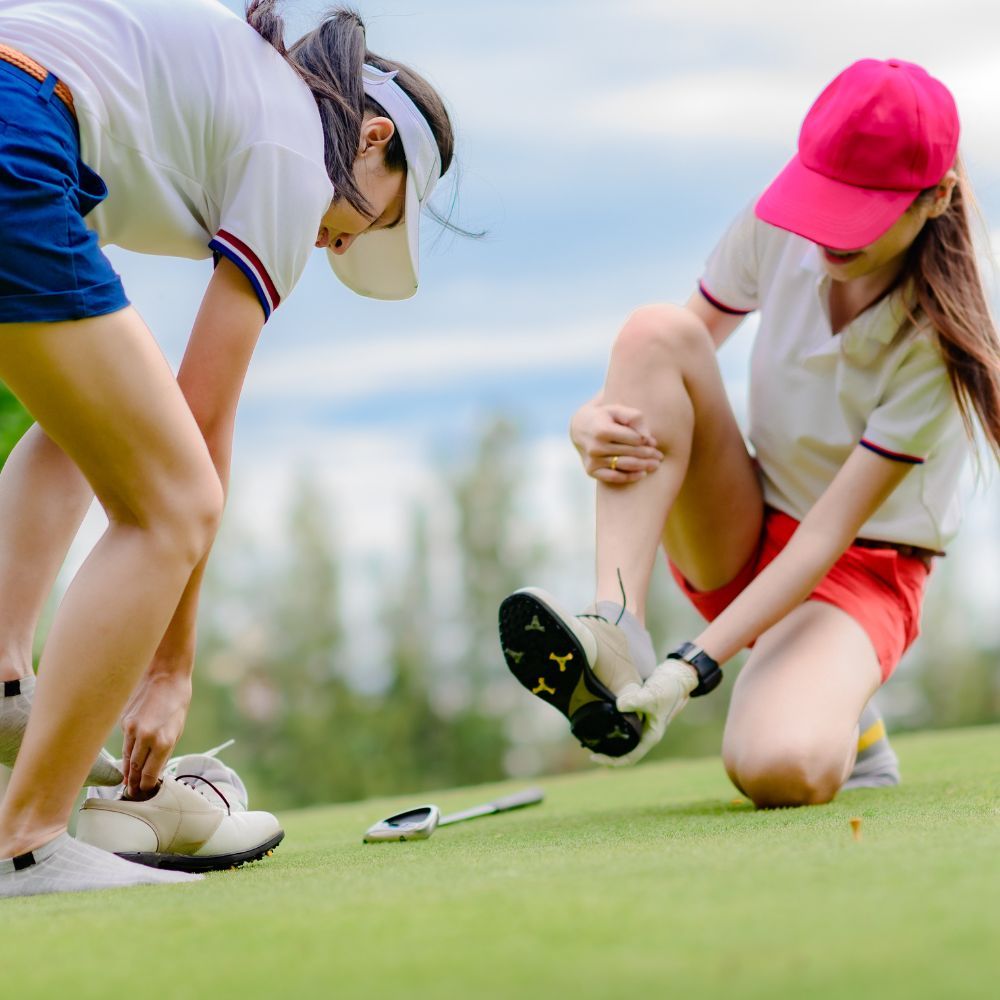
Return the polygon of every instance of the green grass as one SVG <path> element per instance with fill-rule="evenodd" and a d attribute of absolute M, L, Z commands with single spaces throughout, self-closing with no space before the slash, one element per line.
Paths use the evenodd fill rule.
<path fill-rule="evenodd" d="M 359 837 L 369 823 L 414 800 L 383 800 L 284 814 L 287 839 L 272 859 L 241 871 L 221 873 L 196 886 L 0 901 L 0 997 L 270 998 L 275 997 L 658 997 L 959 998 L 996 996 L 996 948 L 1000 940 L 1000 726 L 897 738 L 906 783 L 897 789 L 848 792 L 830 806 L 763 812 L 737 802 L 717 759 L 544 779 L 546 802 L 539 807 L 441 830 L 426 843 L 362 845 Z M 452 791 L 427 798 L 447 808 L 476 804 L 518 784 Z M 851 839 L 851 816 L 863 817 L 862 841 Z"/>

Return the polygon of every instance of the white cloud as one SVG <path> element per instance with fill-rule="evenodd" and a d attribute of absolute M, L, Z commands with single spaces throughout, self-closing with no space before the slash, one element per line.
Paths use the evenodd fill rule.
<path fill-rule="evenodd" d="M 424 392 L 459 381 L 522 371 L 538 372 L 576 367 L 607 359 L 613 332 L 620 323 L 620 316 L 600 323 L 589 319 L 578 326 L 546 326 L 531 330 L 469 328 L 445 334 L 414 329 L 402 336 L 338 344 L 312 345 L 285 351 L 256 367 L 247 380 L 246 398 L 259 399 L 283 396 L 301 401 L 305 399 L 327 399 L 341 402 L 418 387 Z"/>
<path fill-rule="evenodd" d="M 694 142 L 709 139 L 722 145 L 742 141 L 792 148 L 799 124 L 808 106 L 805 88 L 795 86 L 792 74 L 764 70 L 752 71 L 727 68 L 653 80 L 601 94 L 580 105 L 577 116 L 583 127 L 599 126 L 615 133 L 647 137 L 656 136 Z"/>

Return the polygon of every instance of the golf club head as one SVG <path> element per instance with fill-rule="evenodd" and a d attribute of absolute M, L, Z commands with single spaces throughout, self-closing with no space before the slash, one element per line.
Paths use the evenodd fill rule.
<path fill-rule="evenodd" d="M 369 828 L 364 835 L 363 841 L 367 843 L 380 842 L 421 840 L 428 839 L 436 829 L 440 818 L 439 808 L 434 805 L 425 805 L 396 814 L 380 821 Z"/>

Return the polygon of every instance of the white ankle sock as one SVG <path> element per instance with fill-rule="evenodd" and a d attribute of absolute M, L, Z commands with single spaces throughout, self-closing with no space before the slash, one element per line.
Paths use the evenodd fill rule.
<path fill-rule="evenodd" d="M 12 768 L 18 754 L 31 711 L 36 682 L 34 675 L 15 681 L 0 682 L 0 764 Z M 86 785 L 117 785 L 124 779 L 114 762 L 110 754 L 102 750 L 85 781 Z"/>
<path fill-rule="evenodd" d="M 900 784 L 900 775 L 898 758 L 889 743 L 882 717 L 874 701 L 870 701 L 863 711 L 859 721 L 859 748 L 854 768 L 842 787 L 846 789 L 866 787 L 886 787 Z"/>
<path fill-rule="evenodd" d="M 0 763 L 8 767 L 13 767 L 29 717 L 36 681 L 34 675 L 17 681 L 3 681 L 0 696 Z"/>
<path fill-rule="evenodd" d="M 126 861 L 113 854 L 75 840 L 66 833 L 38 849 L 11 859 L 0 860 L 0 898 L 64 892 L 73 892 L 151 884 L 181 883 L 200 880 L 201 876 L 152 868 Z"/>
<path fill-rule="evenodd" d="M 595 607 L 596 613 L 621 628 L 626 637 L 633 664 L 644 681 L 653 673 L 657 664 L 657 659 L 649 633 L 634 615 L 619 604 L 612 601 L 598 601 Z"/>

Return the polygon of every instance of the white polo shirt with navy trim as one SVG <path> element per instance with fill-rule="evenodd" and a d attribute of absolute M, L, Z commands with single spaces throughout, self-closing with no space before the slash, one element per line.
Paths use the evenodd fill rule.
<path fill-rule="evenodd" d="M 935 336 L 928 330 L 899 332 L 904 318 L 898 292 L 888 295 L 863 312 L 837 334 L 832 334 L 829 315 L 829 279 L 815 244 L 756 219 L 751 205 L 731 226 L 707 261 L 700 287 L 708 301 L 727 312 L 741 314 L 760 310 L 760 324 L 751 355 L 748 435 L 760 466 L 765 502 L 801 521 L 859 444 L 888 459 L 913 465 L 910 472 L 858 534 L 862 537 L 943 550 L 957 531 L 961 515 L 958 487 L 961 471 L 970 451 L 959 410 Z"/>
<path fill-rule="evenodd" d="M 267 317 L 292 288 L 304 269 L 334 192 L 325 167 L 322 126 L 313 95 L 285 60 L 245 22 L 215 0 L 0 0 L 0 40 L 32 57 L 65 82 L 73 93 L 84 163 L 103 177 L 110 196 L 85 219 L 103 243 L 147 253 L 203 259 L 217 252 L 231 259 L 247 276 Z"/>

